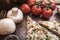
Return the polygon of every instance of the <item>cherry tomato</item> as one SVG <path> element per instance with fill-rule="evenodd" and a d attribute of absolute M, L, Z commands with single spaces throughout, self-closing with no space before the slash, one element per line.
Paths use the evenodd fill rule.
<path fill-rule="evenodd" d="M 24 11 L 22 12 L 26 14 L 30 12 L 30 8 L 27 4 L 23 4 L 22 6 L 21 4 L 21 10 Z"/>
<path fill-rule="evenodd" d="M 44 8 L 43 11 L 42 16 L 47 19 L 48 18 L 50 18 L 53 14 L 53 13 L 52 9 L 48 9 Z"/>
<path fill-rule="evenodd" d="M 37 15 L 38 15 L 42 12 L 42 8 L 37 5 L 33 5 L 35 6 L 32 6 L 32 11 L 31 9 L 32 13 L 32 14 Z"/>
<path fill-rule="evenodd" d="M 27 2 L 29 6 L 33 5 L 35 2 L 35 0 L 28 0 Z"/>
<path fill-rule="evenodd" d="M 56 6 L 55 2 L 54 4 L 53 2 L 51 5 L 52 10 L 55 10 Z"/>

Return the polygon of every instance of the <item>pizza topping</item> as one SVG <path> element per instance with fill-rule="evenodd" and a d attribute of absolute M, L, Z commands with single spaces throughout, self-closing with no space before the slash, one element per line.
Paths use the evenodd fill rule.
<path fill-rule="evenodd" d="M 48 28 L 60 34 L 60 23 L 55 21 L 51 22 L 52 21 L 42 21 L 40 24 L 47 26 L 48 26 Z"/>
<path fill-rule="evenodd" d="M 27 17 L 28 19 L 27 19 L 27 23 L 29 22 L 29 24 L 27 24 L 27 29 L 30 26 L 30 28 L 28 29 L 28 31 L 27 31 L 27 40 L 60 40 L 56 35 L 53 34 L 41 26 L 36 21 L 33 20 L 29 16 Z M 51 25 L 51 27 L 50 28 L 52 28 L 52 25 L 53 23 L 52 22 L 49 24 L 49 27 Z M 47 22 L 45 23 L 46 25 L 48 25 L 48 23 Z M 30 23 L 31 25 L 29 25 Z M 53 27 L 53 28 L 55 28 Z M 47 23 L 47 24 L 46 23 Z M 52 23 L 52 24 L 51 24 Z M 29 25 L 29 26 L 28 25 Z M 54 25 L 53 25 L 54 26 Z"/>
<path fill-rule="evenodd" d="M 27 40 L 31 39 L 29 40 L 36 40 L 41 39 L 45 39 L 46 37 L 43 30 L 40 25 L 30 18 L 29 19 L 29 15 L 27 20 L 29 21 L 26 23 L 30 22 L 29 23 L 28 25 L 27 23 L 27 28 L 30 26 L 30 27 L 27 32 L 27 35 L 29 39 Z M 29 25 L 30 23 L 31 25 Z M 29 34 L 30 34 L 30 35 L 29 36 Z"/>

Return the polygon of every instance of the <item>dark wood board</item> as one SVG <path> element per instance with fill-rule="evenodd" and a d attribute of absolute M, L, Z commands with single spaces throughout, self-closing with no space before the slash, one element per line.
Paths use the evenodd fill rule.
<path fill-rule="evenodd" d="M 15 33 L 20 39 L 21 40 L 26 40 L 26 31 L 27 31 L 26 27 L 26 23 L 27 19 L 25 14 L 24 17 L 23 21 L 19 24 L 17 24 L 17 29 Z"/>
<path fill-rule="evenodd" d="M 20 23 L 15 25 L 17 25 L 16 28 L 18 28 L 16 29 L 16 32 L 14 32 L 13 34 L 18 36 L 20 38 L 20 40 L 26 40 L 26 31 L 27 31 L 27 28 L 26 28 L 26 22 L 28 21 L 26 19 L 27 18 L 25 14 L 24 17 L 23 21 Z M 36 16 L 31 16 L 30 14 L 29 16 L 31 16 L 32 19 L 38 22 L 44 20 L 44 21 L 53 21 L 56 20 L 56 21 L 60 21 L 60 15 L 58 14 L 57 13 L 56 10 L 53 12 L 53 16 L 49 19 L 48 20 L 44 19 L 43 18 L 39 17 L 38 16 L 36 17 Z M 0 36 L 0 40 L 4 40 L 5 37 L 7 36 Z M 3 15 L 4 15 L 4 14 Z M 8 35 L 7 35 L 8 36 Z"/>

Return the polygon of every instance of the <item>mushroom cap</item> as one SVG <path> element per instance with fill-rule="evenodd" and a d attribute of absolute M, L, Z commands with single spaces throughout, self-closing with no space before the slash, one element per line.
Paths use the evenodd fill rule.
<path fill-rule="evenodd" d="M 16 28 L 16 26 L 13 20 L 8 18 L 0 20 L 0 35 L 5 35 L 10 34 L 14 32 L 15 32 Z"/>
<path fill-rule="evenodd" d="M 21 10 L 19 8 L 15 16 L 11 16 L 14 14 L 12 14 L 12 10 L 9 10 L 7 14 L 7 18 L 11 18 L 15 23 L 18 23 L 22 21 L 23 19 L 23 14 Z M 18 9 L 16 7 L 15 10 L 14 9 L 13 7 L 14 12 L 15 11 Z"/>

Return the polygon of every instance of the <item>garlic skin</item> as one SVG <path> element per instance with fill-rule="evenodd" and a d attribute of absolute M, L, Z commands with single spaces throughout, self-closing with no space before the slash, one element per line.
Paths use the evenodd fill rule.
<path fill-rule="evenodd" d="M 23 14 L 21 10 L 15 7 L 13 8 L 12 9 L 8 11 L 7 16 L 7 18 L 11 18 L 15 23 L 20 23 L 23 19 Z"/>
<path fill-rule="evenodd" d="M 16 26 L 13 20 L 8 18 L 6 18 L 1 20 L 0 21 L 0 35 L 5 35 L 10 34 L 14 32 L 15 32 L 16 28 Z"/>

